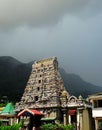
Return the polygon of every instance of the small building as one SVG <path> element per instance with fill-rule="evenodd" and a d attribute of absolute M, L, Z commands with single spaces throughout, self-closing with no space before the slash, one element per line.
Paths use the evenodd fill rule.
<path fill-rule="evenodd" d="M 90 100 L 88 101 L 92 103 L 92 116 L 94 120 L 94 123 L 92 124 L 95 124 L 95 130 L 102 130 L 102 93 L 95 93 L 97 94 L 89 95 L 88 99 Z"/>
<path fill-rule="evenodd" d="M 26 109 L 22 110 L 22 111 L 18 113 L 17 117 L 19 118 L 19 121 L 23 121 L 23 122 L 25 129 L 33 130 L 31 129 L 35 128 L 36 128 L 36 129 L 40 127 L 41 125 L 41 118 L 44 117 L 44 114 L 39 111 L 32 109 Z"/>
<path fill-rule="evenodd" d="M 15 110 L 13 104 L 12 103 L 8 103 L 1 113 L 0 114 L 0 120 L 2 123 L 2 125 L 11 125 L 15 123 L 16 121 L 15 115 L 16 115 L 15 111 L 13 110 Z"/>

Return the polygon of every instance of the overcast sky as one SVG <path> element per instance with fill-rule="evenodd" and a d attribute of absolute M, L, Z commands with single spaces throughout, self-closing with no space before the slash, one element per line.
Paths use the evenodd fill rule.
<path fill-rule="evenodd" d="M 69 73 L 73 73 L 77 74 L 85 80 L 94 84 L 102 86 L 102 28 L 102 0 L 0 0 L 0 56 L 10 56 L 14 57 L 20 61 L 25 62 L 29 62 L 33 60 L 37 60 L 54 56 L 58 57 L 59 65 L 65 69 Z"/>

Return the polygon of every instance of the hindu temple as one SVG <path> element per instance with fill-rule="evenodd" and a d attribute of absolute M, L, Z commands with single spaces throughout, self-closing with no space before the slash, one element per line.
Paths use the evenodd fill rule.
<path fill-rule="evenodd" d="M 46 119 L 47 118 L 53 118 L 58 122 L 65 124 L 75 123 L 76 127 L 77 130 L 90 130 L 92 129 L 91 120 L 91 104 L 86 100 L 81 97 L 83 96 L 79 96 L 78 98 L 73 95 L 69 94 L 68 90 L 67 92 L 66 90 L 63 83 L 63 80 L 60 74 L 58 66 L 58 62 L 56 57 L 52 57 L 52 58 L 43 59 L 39 61 L 34 62 L 34 63 L 32 66 L 32 70 L 28 81 L 23 94 L 21 98 L 20 102 L 16 103 L 16 111 L 20 112 L 21 110 L 26 109 L 34 109 L 38 110 L 43 113 L 44 113 Z"/>

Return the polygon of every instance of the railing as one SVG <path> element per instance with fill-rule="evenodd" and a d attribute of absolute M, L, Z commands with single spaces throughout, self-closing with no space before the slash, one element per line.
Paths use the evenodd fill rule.
<path fill-rule="evenodd" d="M 102 117 L 102 107 L 98 108 L 93 108 L 92 111 L 92 117 Z"/>

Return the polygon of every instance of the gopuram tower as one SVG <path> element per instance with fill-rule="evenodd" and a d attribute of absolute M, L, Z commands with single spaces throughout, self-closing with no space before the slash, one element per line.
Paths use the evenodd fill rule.
<path fill-rule="evenodd" d="M 63 81 L 59 72 L 58 67 L 58 62 L 56 57 L 52 58 L 50 58 L 41 60 L 36 62 L 32 65 L 32 69 L 31 74 L 27 83 L 27 85 L 25 89 L 22 97 L 20 102 L 16 104 L 16 110 L 20 110 L 19 111 L 26 108 L 36 109 L 41 111 L 46 114 L 46 117 L 54 117 L 58 119 L 61 118 L 62 111 L 61 106 L 62 98 L 65 97 L 69 96 L 69 95 L 65 90 L 63 83 Z"/>

